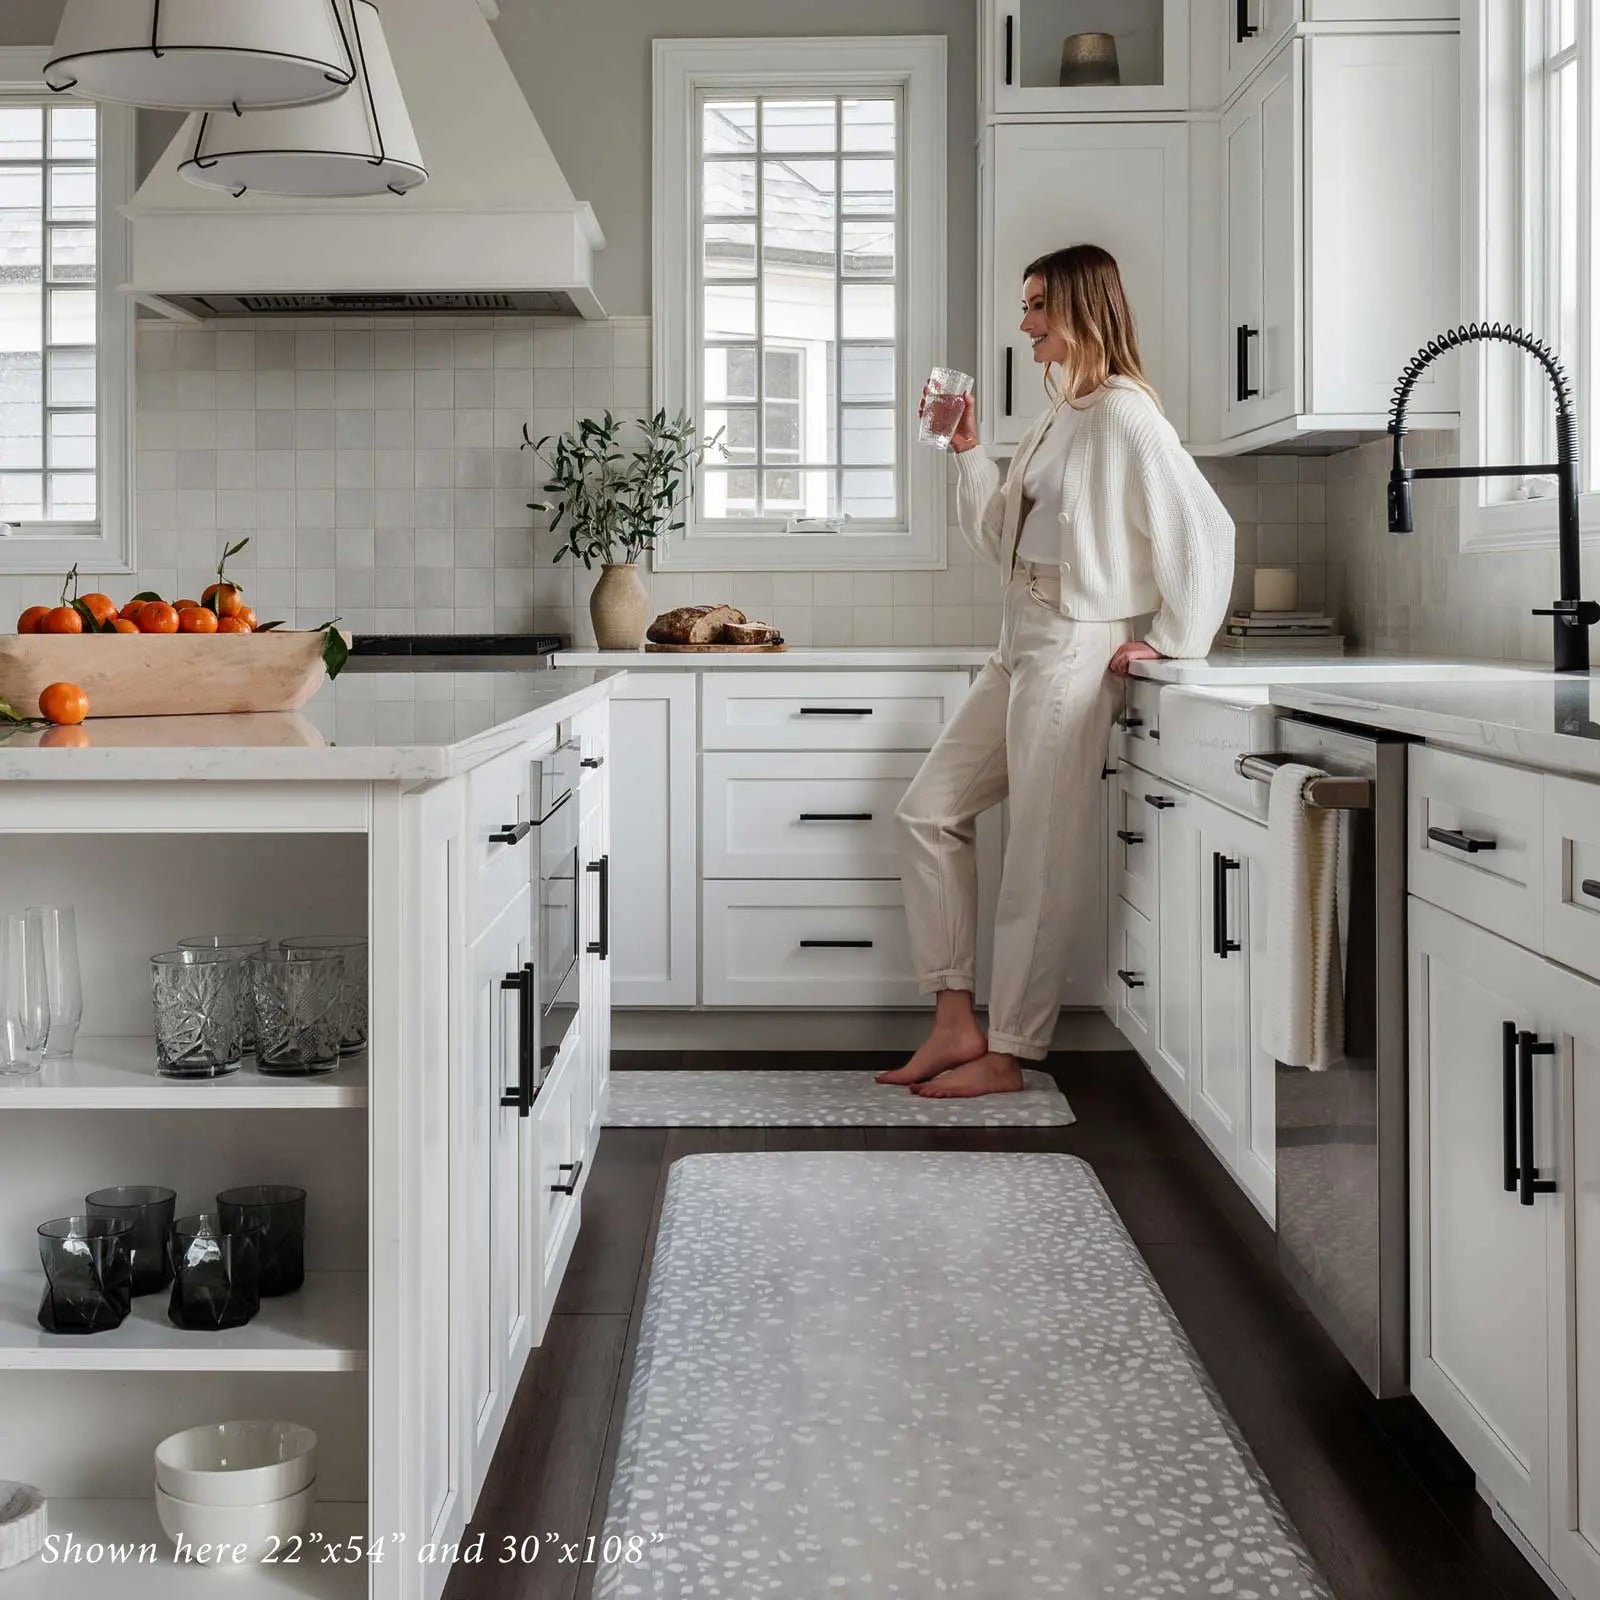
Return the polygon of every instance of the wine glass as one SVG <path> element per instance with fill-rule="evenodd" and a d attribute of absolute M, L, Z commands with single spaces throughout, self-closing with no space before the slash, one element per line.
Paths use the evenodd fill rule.
<path fill-rule="evenodd" d="M 74 1053 L 75 1038 L 83 1016 L 83 996 L 74 907 L 29 907 L 26 914 L 30 924 L 37 927 L 42 944 L 49 1015 L 49 1028 L 44 1053 L 46 1059 L 70 1059 Z"/>
<path fill-rule="evenodd" d="M 49 1032 L 50 1013 L 42 931 L 23 914 L 0 914 L 0 1076 L 19 1077 L 38 1073 Z"/>

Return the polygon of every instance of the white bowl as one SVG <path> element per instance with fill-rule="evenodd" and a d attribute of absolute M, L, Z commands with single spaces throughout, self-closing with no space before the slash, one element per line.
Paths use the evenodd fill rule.
<path fill-rule="evenodd" d="M 158 1487 L 154 1492 L 160 1525 L 188 1559 L 204 1564 L 226 1566 L 258 1563 L 270 1554 L 281 1553 L 287 1542 L 307 1529 L 315 1497 L 314 1483 L 292 1496 L 263 1504 L 226 1506 L 196 1504 L 174 1498 Z"/>
<path fill-rule="evenodd" d="M 233 1420 L 193 1427 L 163 1439 L 154 1452 L 157 1487 L 176 1499 L 196 1505 L 227 1506 L 258 1505 L 287 1498 L 302 1491 L 316 1476 L 317 1436 L 313 1430 L 296 1422 Z"/>

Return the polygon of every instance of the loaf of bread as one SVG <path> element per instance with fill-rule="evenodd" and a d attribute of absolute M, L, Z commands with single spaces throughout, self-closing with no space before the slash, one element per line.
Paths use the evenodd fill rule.
<path fill-rule="evenodd" d="M 770 645 L 783 643 L 781 633 L 772 625 L 761 622 L 727 622 L 722 625 L 717 638 L 717 643 L 751 645 Z"/>
<path fill-rule="evenodd" d="M 647 631 L 647 639 L 654 643 L 685 645 L 717 642 L 723 626 L 743 624 L 746 619 L 742 612 L 729 605 L 701 605 L 680 606 L 663 613 L 656 618 Z"/>

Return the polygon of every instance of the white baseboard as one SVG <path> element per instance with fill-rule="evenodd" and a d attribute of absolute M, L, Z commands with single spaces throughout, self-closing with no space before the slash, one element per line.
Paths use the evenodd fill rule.
<path fill-rule="evenodd" d="M 925 1037 L 928 1023 L 926 1013 L 825 1010 L 792 1011 L 710 1010 L 677 1008 L 648 1010 L 618 1009 L 612 1013 L 612 1041 L 614 1049 L 672 1051 L 695 1050 L 771 1050 L 777 1052 L 911 1050 Z M 1127 1050 L 1127 1041 L 1100 1011 L 1087 1009 L 1062 1012 L 1051 1048 L 1077 1052 Z"/>

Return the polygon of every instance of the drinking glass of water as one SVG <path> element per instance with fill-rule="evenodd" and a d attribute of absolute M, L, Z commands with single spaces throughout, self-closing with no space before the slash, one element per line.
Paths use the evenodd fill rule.
<path fill-rule="evenodd" d="M 953 437 L 962 420 L 965 396 L 971 393 L 974 385 L 973 377 L 957 370 L 943 367 L 934 367 L 926 385 L 919 434 L 920 442 L 948 452 Z"/>

